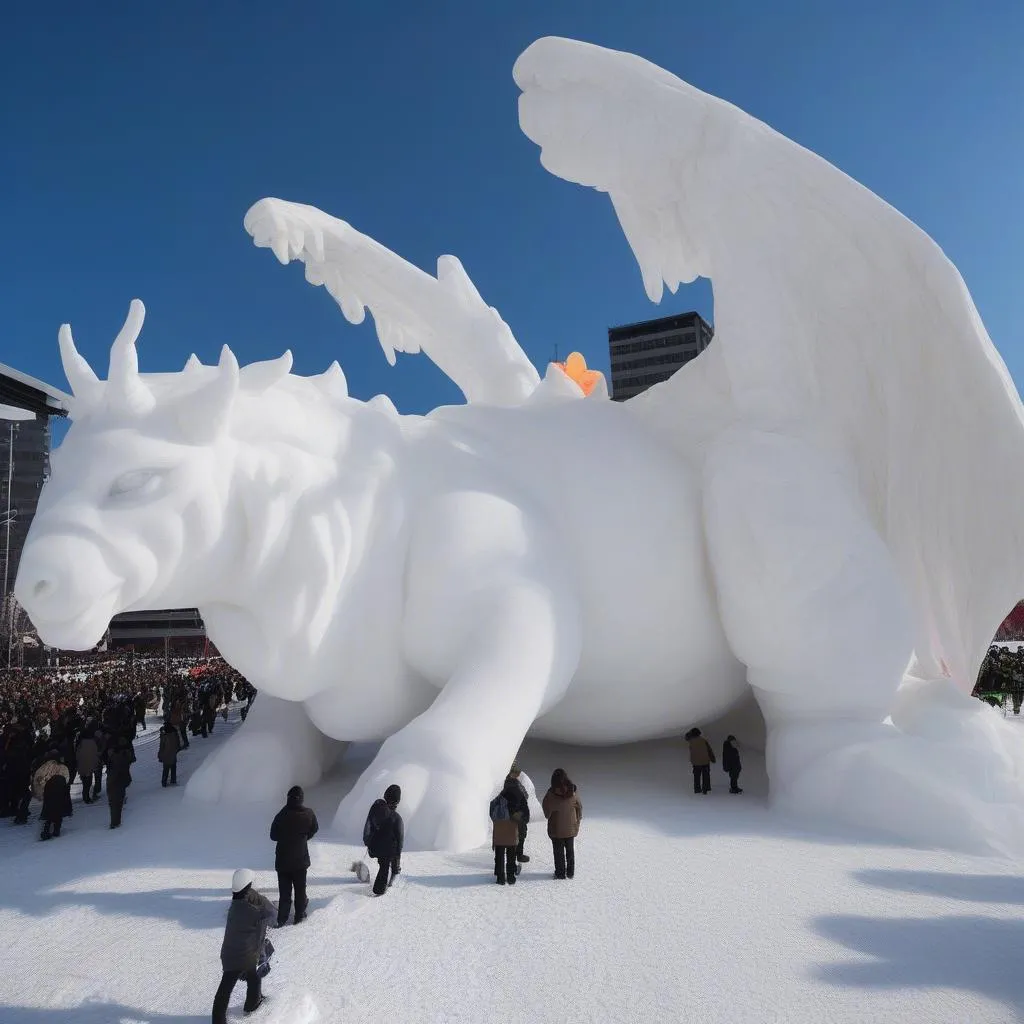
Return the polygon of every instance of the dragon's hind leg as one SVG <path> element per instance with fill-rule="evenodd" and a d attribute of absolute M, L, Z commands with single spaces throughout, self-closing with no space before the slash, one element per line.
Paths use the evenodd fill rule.
<path fill-rule="evenodd" d="M 208 756 L 189 781 L 186 792 L 189 797 L 209 802 L 283 800 L 288 789 L 293 785 L 311 786 L 317 782 L 342 749 L 341 745 L 322 734 L 311 722 L 303 704 L 260 694 L 244 722 L 225 744 Z"/>
<path fill-rule="evenodd" d="M 1024 833 L 1021 800 L 1006 802 L 1006 786 L 993 788 L 984 778 L 1007 770 L 988 763 L 994 755 L 974 738 L 955 743 L 902 731 L 890 718 L 913 650 L 912 618 L 890 553 L 871 524 L 842 460 L 793 435 L 739 428 L 722 435 L 708 450 L 704 478 L 705 524 L 712 567 L 726 633 L 736 655 L 743 663 L 767 724 L 767 764 L 774 805 L 820 821 L 839 822 L 915 843 L 982 850 L 1014 847 Z M 965 700 L 960 719 L 986 710 Z"/>

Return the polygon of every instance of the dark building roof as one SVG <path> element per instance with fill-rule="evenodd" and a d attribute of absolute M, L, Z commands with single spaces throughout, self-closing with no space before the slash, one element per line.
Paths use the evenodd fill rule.
<path fill-rule="evenodd" d="M 112 619 L 109 627 L 111 643 L 115 645 L 134 643 L 166 637 L 190 637 L 197 638 L 205 636 L 205 626 L 197 609 L 172 609 L 121 613 Z"/>
<path fill-rule="evenodd" d="M 37 415 L 60 416 L 67 416 L 71 396 L 43 382 L 3 364 L 0 364 L 0 403 L 32 411 Z"/>
<path fill-rule="evenodd" d="M 608 334 L 609 342 L 620 341 L 653 333 L 687 328 L 695 326 L 697 322 L 703 323 L 709 331 L 713 330 L 710 324 L 706 321 L 695 311 L 688 312 L 641 322 L 627 324 L 608 328 Z"/>

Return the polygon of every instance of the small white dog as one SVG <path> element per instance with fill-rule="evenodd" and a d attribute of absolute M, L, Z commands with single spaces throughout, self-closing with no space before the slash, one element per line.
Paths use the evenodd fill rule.
<path fill-rule="evenodd" d="M 360 860 L 351 864 L 350 870 L 355 873 L 359 881 L 365 883 L 370 881 L 370 869 L 364 861 Z"/>

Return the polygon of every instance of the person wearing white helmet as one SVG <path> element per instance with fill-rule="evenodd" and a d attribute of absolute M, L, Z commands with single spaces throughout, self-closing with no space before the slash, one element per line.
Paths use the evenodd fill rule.
<path fill-rule="evenodd" d="M 228 1004 L 235 985 L 242 978 L 246 979 L 247 989 L 244 1011 L 250 1013 L 257 1009 L 264 1000 L 261 989 L 262 978 L 269 970 L 269 954 L 272 950 L 266 938 L 267 927 L 277 916 L 277 909 L 271 901 L 253 888 L 255 873 L 246 867 L 235 871 L 232 880 L 232 901 L 228 912 L 221 952 L 223 976 L 215 997 L 212 1014 L 212 1024 L 226 1024 Z"/>

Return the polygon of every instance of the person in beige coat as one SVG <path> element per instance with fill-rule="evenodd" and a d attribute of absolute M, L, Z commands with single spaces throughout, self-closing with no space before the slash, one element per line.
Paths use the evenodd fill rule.
<path fill-rule="evenodd" d="M 552 776 L 551 786 L 543 798 L 542 807 L 547 823 L 548 835 L 552 842 L 556 879 L 573 879 L 575 871 L 574 841 L 578 834 L 583 815 L 581 802 L 577 794 L 577 786 L 572 783 L 564 769 L 556 769 Z"/>
<path fill-rule="evenodd" d="M 489 812 L 492 823 L 492 844 L 495 856 L 494 869 L 497 884 L 514 885 L 519 871 L 516 854 L 520 838 L 520 824 L 524 814 L 528 816 L 528 800 L 522 787 L 511 774 L 506 778 L 502 791 L 491 801 Z"/>
<path fill-rule="evenodd" d="M 685 738 L 689 747 L 690 760 L 693 772 L 694 793 L 707 795 L 710 791 L 710 764 L 715 763 L 716 759 L 712 747 L 708 741 L 701 733 L 700 729 L 695 727 L 685 734 Z"/>

